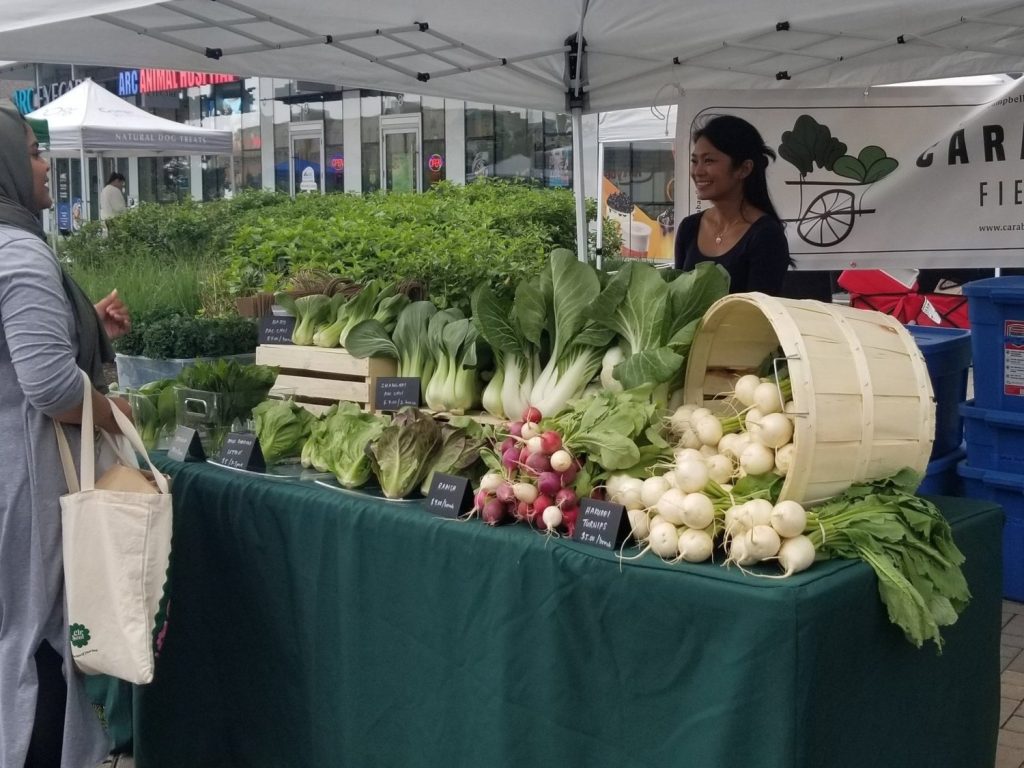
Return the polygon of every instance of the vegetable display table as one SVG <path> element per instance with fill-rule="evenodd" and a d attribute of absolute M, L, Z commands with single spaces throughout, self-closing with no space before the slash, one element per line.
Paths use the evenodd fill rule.
<path fill-rule="evenodd" d="M 942 656 L 931 645 L 916 650 L 888 620 L 871 570 L 861 562 L 829 561 L 786 580 L 760 579 L 712 564 L 669 566 L 650 556 L 620 565 L 614 554 L 539 534 L 523 526 L 496 527 L 434 518 L 421 505 L 357 498 L 325 488 L 247 476 L 206 465 L 159 461 L 174 476 L 175 525 L 170 584 L 170 624 L 153 684 L 137 690 L 135 751 L 139 768 L 327 766 L 488 766 L 759 768 L 877 768 L 991 767 L 994 761 L 999 711 L 999 639 L 1001 616 L 1001 509 L 988 502 L 936 497 L 967 560 L 964 568 L 974 599 L 955 626 L 945 629 Z"/>

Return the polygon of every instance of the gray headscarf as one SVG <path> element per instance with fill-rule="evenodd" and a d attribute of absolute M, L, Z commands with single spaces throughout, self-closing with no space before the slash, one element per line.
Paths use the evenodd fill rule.
<path fill-rule="evenodd" d="M 34 210 L 34 181 L 24 133 L 30 126 L 10 103 L 0 104 L 0 223 L 24 230 L 38 237 L 45 243 L 46 239 L 39 216 Z M 106 381 L 103 371 L 103 363 L 114 361 L 114 352 L 91 301 L 61 266 L 63 287 L 75 313 L 79 337 L 78 366 L 89 374 L 97 388 L 105 389 Z"/>

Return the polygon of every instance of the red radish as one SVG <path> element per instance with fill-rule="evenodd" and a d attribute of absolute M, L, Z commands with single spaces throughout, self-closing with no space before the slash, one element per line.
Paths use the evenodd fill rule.
<path fill-rule="evenodd" d="M 516 439 L 510 436 L 503 441 L 500 445 L 499 451 L 503 453 L 513 448 L 516 448 L 518 444 Z"/>
<path fill-rule="evenodd" d="M 540 435 L 536 435 L 527 440 L 526 445 L 531 454 L 540 453 L 550 455 L 550 451 L 544 450 L 544 445 L 542 437 Z"/>
<path fill-rule="evenodd" d="M 577 510 L 573 509 L 573 514 L 571 516 L 568 514 L 569 510 L 563 510 L 563 521 L 562 523 L 568 536 L 572 537 L 574 533 L 576 522 L 577 524 Z"/>
<path fill-rule="evenodd" d="M 542 415 L 539 409 L 533 406 L 529 406 L 524 412 L 522 417 L 522 421 L 536 423 L 542 419 Z"/>
<path fill-rule="evenodd" d="M 522 432 L 523 422 L 521 421 L 514 421 L 508 423 L 508 430 L 511 436 L 516 437 L 521 437 Z"/>
<path fill-rule="evenodd" d="M 543 447 L 543 452 L 550 455 L 561 449 L 562 445 L 562 440 L 560 435 L 554 431 L 550 430 L 542 433 L 540 437 Z"/>
<path fill-rule="evenodd" d="M 571 464 L 569 468 L 561 473 L 561 481 L 563 486 L 568 486 L 575 482 L 577 474 L 577 469 L 575 464 Z"/>
<path fill-rule="evenodd" d="M 515 448 L 502 453 L 502 465 L 507 471 L 512 472 L 518 468 L 520 455 L 519 450 Z"/>
<path fill-rule="evenodd" d="M 578 500 L 574 491 L 569 488 L 563 488 L 557 492 L 554 498 L 556 506 L 560 508 L 573 507 L 577 506 Z"/>
<path fill-rule="evenodd" d="M 540 493 L 552 498 L 562 489 L 563 485 L 562 477 L 558 473 L 552 472 L 543 472 L 538 475 L 537 482 L 537 486 Z"/>
<path fill-rule="evenodd" d="M 533 506 L 538 512 L 554 504 L 553 497 L 546 494 L 540 493 L 534 501 Z"/>
<path fill-rule="evenodd" d="M 507 507 L 496 499 L 492 498 L 484 505 L 481 515 L 484 522 L 492 526 L 497 525 L 505 520 L 507 513 Z"/>
<path fill-rule="evenodd" d="M 532 509 L 532 505 L 529 502 L 521 501 L 515 505 L 514 515 L 517 520 L 528 520 Z"/>
<path fill-rule="evenodd" d="M 495 494 L 495 495 L 499 502 L 505 503 L 514 502 L 516 499 L 512 484 L 506 482 L 499 486 Z"/>
<path fill-rule="evenodd" d="M 543 454 L 539 453 L 535 453 L 528 456 L 524 463 L 528 472 L 534 475 L 538 475 L 543 472 L 551 472 L 551 467 L 549 458 Z"/>
<path fill-rule="evenodd" d="M 525 464 L 526 460 L 532 455 L 531 451 L 529 449 L 527 444 L 523 444 L 521 448 L 519 449 L 518 458 L 520 464 Z"/>
<path fill-rule="evenodd" d="M 485 504 L 492 496 L 484 490 L 479 490 L 474 497 L 474 510 L 482 510 Z"/>

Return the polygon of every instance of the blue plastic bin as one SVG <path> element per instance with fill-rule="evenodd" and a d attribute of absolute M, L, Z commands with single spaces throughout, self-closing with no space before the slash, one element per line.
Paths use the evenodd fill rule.
<path fill-rule="evenodd" d="M 966 399 L 968 376 L 972 361 L 971 331 L 966 329 L 918 326 L 907 326 L 924 357 L 932 384 L 936 403 L 936 419 L 935 440 L 931 456 L 933 460 L 948 456 L 960 446 L 963 440 L 963 421 L 958 408 Z"/>
<path fill-rule="evenodd" d="M 965 440 L 968 460 L 971 466 L 979 469 L 1024 475 L 1024 413 L 978 407 L 976 399 L 960 405 L 960 411 L 964 418 Z"/>
<path fill-rule="evenodd" d="M 953 451 L 943 456 L 932 460 L 928 463 L 925 475 L 917 491 L 918 495 L 934 495 L 957 496 L 963 495 L 963 482 L 957 470 L 958 465 L 966 456 L 966 452 L 963 447 L 959 447 Z"/>
<path fill-rule="evenodd" d="M 1003 596 L 1013 600 L 1024 601 L 1024 476 L 981 469 L 969 465 L 965 460 L 958 465 L 958 472 L 964 480 L 965 496 L 994 501 L 1002 506 L 1005 514 L 1003 532 Z"/>
<path fill-rule="evenodd" d="M 974 364 L 974 390 L 976 405 L 983 408 L 1024 412 L 1024 276 L 1006 276 L 970 282 L 963 286 L 963 292 L 967 296 Z"/>

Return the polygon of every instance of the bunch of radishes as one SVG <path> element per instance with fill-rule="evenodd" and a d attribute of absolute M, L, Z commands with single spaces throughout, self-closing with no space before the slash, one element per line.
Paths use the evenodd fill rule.
<path fill-rule="evenodd" d="M 514 521 L 524 521 L 548 533 L 564 532 L 571 536 L 578 516 L 578 498 L 573 486 L 581 464 L 563 447 L 561 435 L 552 430 L 542 431 L 539 425 L 541 415 L 537 408 L 529 407 L 521 419 L 507 424 L 508 435 L 499 446 L 501 471 L 492 470 L 482 477 L 475 499 L 475 509 L 486 523 L 493 525 Z"/>

